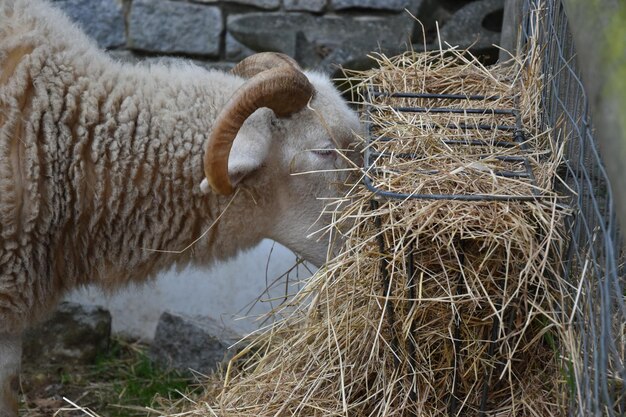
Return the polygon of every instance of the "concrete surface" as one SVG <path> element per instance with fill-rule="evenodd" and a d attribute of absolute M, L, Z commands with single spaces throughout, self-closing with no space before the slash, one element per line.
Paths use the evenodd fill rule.
<path fill-rule="evenodd" d="M 131 287 L 108 295 L 99 290 L 92 288 L 74 292 L 67 299 L 80 303 L 101 305 L 110 310 L 113 318 L 112 325 L 113 333 L 121 333 L 149 340 L 153 338 L 159 317 L 165 310 L 191 315 L 202 315 L 209 316 L 219 321 L 241 334 L 245 334 L 257 329 L 260 324 L 255 318 L 277 306 L 279 302 L 271 299 L 282 298 L 286 289 L 285 277 L 279 278 L 294 266 L 296 259 L 291 251 L 267 239 L 253 250 L 229 262 L 218 265 L 210 270 L 187 268 L 179 272 L 171 270 L 159 275 L 155 281 L 142 286 Z M 288 290 L 293 293 L 297 287 L 294 281 L 311 275 L 301 264 L 297 270 L 289 274 L 290 283 Z M 265 291 L 268 285 L 278 279 L 268 295 Z"/>

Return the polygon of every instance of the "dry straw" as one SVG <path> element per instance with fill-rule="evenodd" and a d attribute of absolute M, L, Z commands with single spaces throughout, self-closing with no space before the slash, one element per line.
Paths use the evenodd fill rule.
<path fill-rule="evenodd" d="M 214 378 L 202 399 L 191 404 L 179 415 L 254 416 L 449 416 L 556 416 L 566 414 L 567 368 L 558 352 L 563 295 L 570 292 L 557 273 L 561 217 L 565 214 L 552 190 L 561 153 L 553 144 L 550 131 L 539 131 L 539 94 L 541 83 L 532 53 L 501 66 L 486 67 L 466 51 L 449 50 L 432 53 L 407 53 L 393 58 L 377 55 L 378 68 L 350 75 L 359 82 L 356 90 L 371 108 L 374 141 L 365 146 L 387 157 L 376 159 L 366 174 L 379 189 L 405 193 L 481 194 L 543 197 L 532 201 L 442 201 L 426 199 L 376 199 L 359 181 L 351 188 L 333 226 L 345 236 L 344 250 L 308 281 L 291 302 L 274 312 L 278 320 L 263 334 L 247 341 L 248 345 L 229 366 L 218 387 Z M 495 146 L 498 141 L 512 141 L 512 134 L 494 129 L 458 129 L 463 124 L 515 123 L 509 115 L 496 121 L 493 114 L 460 114 L 402 113 L 391 108 L 403 105 L 427 107 L 457 107 L 519 108 L 525 132 L 525 152 L 519 145 Z M 421 99 L 404 100 L 369 96 L 366 91 L 372 87 L 385 92 L 409 91 L 490 96 L 479 102 Z M 520 154 L 527 158 L 536 181 L 495 175 L 500 170 L 515 171 L 523 168 L 495 157 Z M 485 142 L 478 146 L 444 143 L 450 139 L 462 142 L 475 138 Z"/>

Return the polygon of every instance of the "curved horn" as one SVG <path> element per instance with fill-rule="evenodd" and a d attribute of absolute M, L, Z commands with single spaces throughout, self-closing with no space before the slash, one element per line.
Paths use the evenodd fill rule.
<path fill-rule="evenodd" d="M 278 117 L 286 117 L 300 110 L 307 105 L 314 92 L 314 88 L 304 74 L 290 65 L 284 65 L 260 72 L 248 81 L 235 92 L 217 118 L 212 132 L 209 138 L 206 152 L 204 156 L 204 169 L 207 181 L 213 190 L 224 195 L 233 193 L 233 188 L 228 175 L 228 161 L 233 142 L 239 130 L 247 118 L 256 110 L 263 107 L 271 108 Z"/>
<path fill-rule="evenodd" d="M 266 70 L 286 65 L 298 70 L 301 71 L 301 69 L 296 61 L 286 54 L 270 52 L 264 52 L 252 55 L 239 62 L 231 71 L 232 74 L 248 79 Z"/>

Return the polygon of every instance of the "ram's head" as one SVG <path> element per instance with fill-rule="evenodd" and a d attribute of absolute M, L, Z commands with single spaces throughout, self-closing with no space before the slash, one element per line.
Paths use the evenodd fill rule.
<path fill-rule="evenodd" d="M 304 73 L 292 59 L 282 54 L 263 53 L 251 56 L 240 63 L 233 69 L 233 74 L 247 80 L 233 95 L 218 117 L 210 137 L 204 161 L 206 179 L 202 185 L 204 190 L 212 189 L 222 195 L 231 195 L 237 186 L 243 184 L 263 194 L 262 202 L 258 202 L 265 224 L 264 236 L 278 241 L 318 266 L 325 261 L 328 248 L 328 238 L 315 233 L 330 222 L 330 214 L 322 214 L 334 197 L 339 196 L 348 172 L 356 166 L 353 161 L 358 161 L 354 147 L 355 134 L 360 128 L 358 117 L 349 107 L 327 77 L 314 73 Z"/>

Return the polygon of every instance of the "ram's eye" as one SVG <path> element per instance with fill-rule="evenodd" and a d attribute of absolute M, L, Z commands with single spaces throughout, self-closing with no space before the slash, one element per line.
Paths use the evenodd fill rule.
<path fill-rule="evenodd" d="M 335 152 L 335 150 L 331 148 L 325 148 L 323 149 L 316 149 L 312 150 L 313 152 L 314 153 L 322 157 L 326 157 L 333 156 Z"/>

